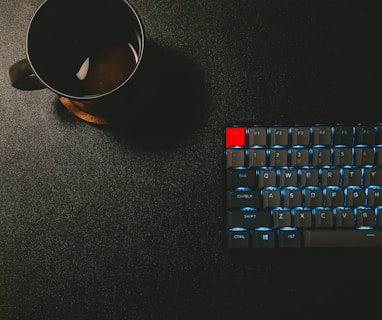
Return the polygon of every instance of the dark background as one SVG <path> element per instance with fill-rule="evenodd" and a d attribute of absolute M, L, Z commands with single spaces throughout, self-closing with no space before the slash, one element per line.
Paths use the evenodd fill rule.
<path fill-rule="evenodd" d="M 0 320 L 33 319 L 245 319 L 276 315 L 313 316 L 369 316 L 378 314 L 380 297 L 381 271 L 380 252 L 318 252 L 311 254 L 257 255 L 242 260 L 227 254 L 222 246 L 223 188 L 223 126 L 228 122 L 253 120 L 260 123 L 349 122 L 382 121 L 381 19 L 377 1 L 302 1 L 213 0 L 209 1 L 131 0 L 143 20 L 146 30 L 163 54 L 160 90 L 152 101 L 151 108 L 125 129 L 95 126 L 76 118 L 60 105 L 56 95 L 47 89 L 29 92 L 15 89 L 8 83 L 7 70 L 13 63 L 25 57 L 25 40 L 28 23 L 41 0 L 14 1 L 0 0 Z"/>

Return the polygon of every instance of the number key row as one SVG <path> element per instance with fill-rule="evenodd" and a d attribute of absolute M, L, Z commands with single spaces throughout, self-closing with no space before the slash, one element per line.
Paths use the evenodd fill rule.
<path fill-rule="evenodd" d="M 226 149 L 226 168 L 246 166 L 250 167 L 277 166 L 320 166 L 331 165 L 335 166 L 354 165 L 382 165 L 382 147 L 361 147 L 345 148 L 341 147 L 325 148 L 313 147 L 315 148 L 252 148 L 248 149 L 238 148 Z"/>

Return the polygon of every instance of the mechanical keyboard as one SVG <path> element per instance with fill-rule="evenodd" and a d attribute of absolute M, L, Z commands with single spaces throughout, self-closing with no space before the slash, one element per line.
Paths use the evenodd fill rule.
<path fill-rule="evenodd" d="M 260 249 L 350 247 L 382 247 L 382 123 L 374 124 L 348 124 L 278 125 L 246 124 L 242 125 L 234 123 L 224 126 L 224 173 L 225 177 L 224 202 L 225 247 L 234 252 Z"/>

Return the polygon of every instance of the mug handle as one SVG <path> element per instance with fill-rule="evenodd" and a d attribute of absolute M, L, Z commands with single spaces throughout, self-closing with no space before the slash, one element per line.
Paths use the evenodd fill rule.
<path fill-rule="evenodd" d="M 8 76 L 11 84 L 14 88 L 22 90 L 37 90 L 46 88 L 46 86 L 38 79 L 33 70 L 27 58 L 25 58 L 15 63 L 9 68 L 8 72 Z"/>

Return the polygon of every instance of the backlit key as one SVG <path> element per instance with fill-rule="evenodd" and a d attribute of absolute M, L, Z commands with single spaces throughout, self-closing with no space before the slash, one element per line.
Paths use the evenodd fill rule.
<path fill-rule="evenodd" d="M 318 127 L 313 127 L 312 132 L 312 140 L 314 145 L 330 145 L 332 140 L 332 134 L 331 127 L 325 126 L 316 126 Z"/>
<path fill-rule="evenodd" d="M 288 132 L 288 128 L 286 127 L 274 127 L 270 128 L 270 144 L 273 146 L 278 145 L 283 146 L 287 146 L 288 144 L 289 137 Z"/>
<path fill-rule="evenodd" d="M 226 148 L 235 147 L 243 147 L 245 146 L 246 138 L 246 128 L 244 127 L 229 127 L 227 128 L 226 129 Z"/>
<path fill-rule="evenodd" d="M 376 136 L 375 132 L 375 128 L 372 126 L 363 125 L 359 125 L 355 127 L 355 144 L 358 145 L 370 145 L 374 143 L 375 143 L 375 136 Z"/>
<path fill-rule="evenodd" d="M 264 127 L 251 127 L 253 128 L 249 128 L 249 146 L 266 146 L 267 142 L 267 129 Z"/>
<path fill-rule="evenodd" d="M 310 128 L 308 127 L 292 127 L 291 131 L 292 145 L 293 146 L 298 145 L 305 146 L 309 146 L 310 142 Z"/>
<path fill-rule="evenodd" d="M 226 166 L 227 168 L 234 167 L 239 167 L 244 166 L 245 162 L 245 150 L 243 149 L 228 149 L 226 152 Z"/>

